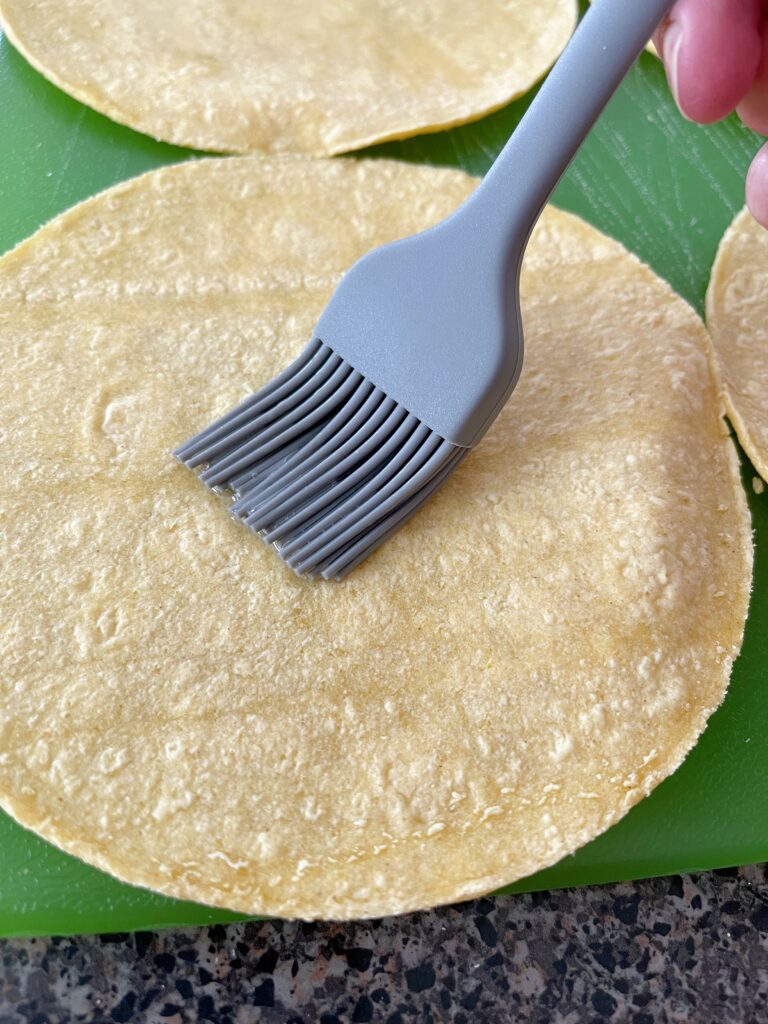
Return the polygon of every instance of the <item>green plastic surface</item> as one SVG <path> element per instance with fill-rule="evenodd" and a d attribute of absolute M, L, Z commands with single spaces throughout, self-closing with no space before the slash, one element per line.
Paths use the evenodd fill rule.
<path fill-rule="evenodd" d="M 643 54 L 603 116 L 556 193 L 555 201 L 623 242 L 649 264 L 701 313 L 710 266 L 721 234 L 743 201 L 743 175 L 759 141 L 733 118 L 705 130 L 684 121 L 673 107 L 658 60 Z M 560 864 L 504 891 L 517 891 L 595 883 L 768 860 L 768 694 L 763 690 L 768 672 L 768 491 L 758 497 L 751 486 L 754 472 L 743 456 L 743 473 L 756 531 L 757 553 L 754 590 L 743 652 L 736 664 L 729 695 L 682 768 L 606 834 Z M 6 250 L 70 205 L 112 184 L 156 166 L 196 157 L 194 153 L 155 142 L 109 121 L 49 85 L 0 36 L 0 252 Z M 111 931 L 235 920 L 236 915 L 172 900 L 127 886 L 61 853 L 0 814 L 0 934 L 11 935 Z M 525 98 L 470 126 L 372 149 L 365 153 L 466 168 L 475 174 L 486 171 L 529 102 Z"/>

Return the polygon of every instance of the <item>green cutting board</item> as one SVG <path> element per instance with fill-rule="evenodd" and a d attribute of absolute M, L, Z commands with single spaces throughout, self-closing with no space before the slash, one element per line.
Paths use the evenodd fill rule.
<path fill-rule="evenodd" d="M 603 116 L 555 194 L 556 203 L 580 215 L 636 252 L 701 313 L 710 266 L 721 234 L 742 202 L 744 173 L 759 141 L 734 119 L 703 130 L 682 120 L 671 102 L 658 61 L 643 54 Z M 683 767 L 612 829 L 572 857 L 505 892 L 597 883 L 766 860 L 768 854 L 768 694 L 764 689 L 768 667 L 768 491 L 758 497 L 752 489 L 753 469 L 742 455 L 743 476 L 753 516 L 757 546 L 754 592 L 743 651 L 736 665 L 728 697 Z M 192 152 L 160 144 L 113 123 L 71 99 L 46 82 L 0 36 L 0 252 L 6 250 L 70 205 L 108 186 L 153 167 L 196 157 Z M 11 935 L 110 931 L 235 920 L 236 915 L 176 901 L 124 885 L 54 849 L 0 814 L 0 934 Z M 470 126 L 372 149 L 365 153 L 464 168 L 478 175 L 486 171 L 524 111 L 530 96 Z"/>

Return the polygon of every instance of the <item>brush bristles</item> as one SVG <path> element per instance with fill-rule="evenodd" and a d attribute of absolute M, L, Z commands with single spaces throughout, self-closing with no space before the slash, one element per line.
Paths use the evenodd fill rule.
<path fill-rule="evenodd" d="M 468 451 L 444 440 L 368 381 L 319 340 L 314 340 L 291 366 L 261 390 L 172 453 L 189 468 L 204 467 L 199 477 L 211 490 L 229 490 L 235 495 L 230 513 L 276 548 L 283 560 L 299 574 L 341 579 L 402 525 L 437 488 Z"/>

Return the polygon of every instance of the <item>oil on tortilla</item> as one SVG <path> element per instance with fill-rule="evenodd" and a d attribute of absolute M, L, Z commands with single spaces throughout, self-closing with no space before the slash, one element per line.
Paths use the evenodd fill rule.
<path fill-rule="evenodd" d="M 105 192 L 57 218 L 0 261 L 0 431 L 5 441 L 0 473 L 0 654 L 0 806 L 56 845 L 123 879 L 176 896 L 253 913 L 309 918 L 375 917 L 472 897 L 550 865 L 606 829 L 680 764 L 724 695 L 742 636 L 751 577 L 752 545 L 747 506 L 708 365 L 704 327 L 685 302 L 621 246 L 565 212 L 546 210 L 532 240 L 521 282 L 528 352 L 521 382 L 493 429 L 430 503 L 342 584 L 299 580 L 168 455 L 171 448 L 270 378 L 300 350 L 341 272 L 369 247 L 436 222 L 469 194 L 475 182 L 459 172 L 380 161 L 239 158 L 197 161 L 158 170 Z"/>

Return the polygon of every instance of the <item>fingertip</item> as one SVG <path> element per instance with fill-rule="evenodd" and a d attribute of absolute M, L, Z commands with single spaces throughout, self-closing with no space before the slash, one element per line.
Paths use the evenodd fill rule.
<path fill-rule="evenodd" d="M 749 169 L 746 181 L 746 198 L 748 207 L 753 216 L 761 225 L 768 228 L 768 144 L 765 144 L 755 157 Z"/>
<path fill-rule="evenodd" d="M 669 17 L 657 34 L 671 90 L 683 115 L 702 124 L 717 121 L 730 113 L 749 91 L 760 61 L 762 44 L 759 28 L 760 6 L 753 0 L 678 0 Z"/>

